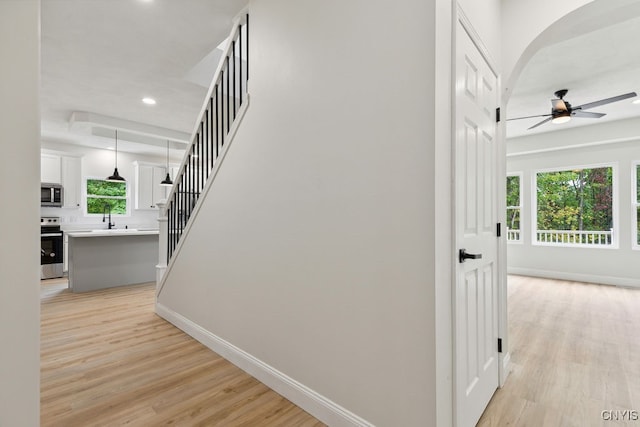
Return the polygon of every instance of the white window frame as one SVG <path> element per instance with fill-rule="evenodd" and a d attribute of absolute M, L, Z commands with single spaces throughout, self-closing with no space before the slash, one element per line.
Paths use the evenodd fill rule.
<path fill-rule="evenodd" d="M 531 178 L 531 226 L 531 245 L 536 246 L 565 247 L 591 249 L 603 249 L 608 250 L 615 249 L 619 249 L 619 232 L 620 228 L 618 204 L 619 204 L 618 175 L 618 162 L 609 162 L 605 163 L 588 164 L 564 166 L 533 170 Z M 603 168 L 608 167 L 612 169 L 612 216 L 613 224 L 611 241 L 610 245 L 562 243 L 539 242 L 537 238 L 538 227 L 537 220 L 537 174 L 543 173 L 567 171 L 579 169 L 585 169 Z"/>
<path fill-rule="evenodd" d="M 638 242 L 638 209 L 640 206 L 640 200 L 638 200 L 637 189 L 639 184 L 637 180 L 637 168 L 640 167 L 640 161 L 636 161 L 632 163 L 631 183 L 632 181 L 631 190 L 631 200 L 632 216 L 631 214 L 632 222 L 632 250 L 640 250 L 640 245 Z"/>
<path fill-rule="evenodd" d="M 519 204 L 517 207 L 520 211 L 520 226 L 518 238 L 517 240 L 509 240 L 508 235 L 509 230 L 507 227 L 509 221 L 505 220 L 505 228 L 507 231 L 507 244 L 523 244 L 523 231 L 524 233 L 523 226 L 523 171 L 518 172 L 510 172 L 506 174 L 507 179 L 508 177 L 517 176 L 519 179 Z M 507 209 L 511 208 L 515 208 L 517 206 L 506 206 L 505 215 Z M 505 180 L 505 188 L 506 186 L 506 178 Z"/>
<path fill-rule="evenodd" d="M 89 176 L 85 176 L 82 181 L 83 183 L 82 194 L 83 212 L 85 217 L 91 217 L 95 218 L 104 216 L 102 213 L 98 214 L 89 213 L 87 209 L 87 198 L 90 197 L 87 193 L 87 180 L 95 180 L 106 181 L 105 177 Z M 126 185 L 126 196 L 123 198 L 126 199 L 126 205 L 127 209 L 125 214 L 111 213 L 112 217 L 125 218 L 131 216 L 131 187 L 130 183 L 125 181 Z"/>

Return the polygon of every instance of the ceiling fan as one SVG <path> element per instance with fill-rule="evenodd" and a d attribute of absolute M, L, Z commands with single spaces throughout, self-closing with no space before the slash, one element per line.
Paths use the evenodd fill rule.
<path fill-rule="evenodd" d="M 571 117 L 588 118 L 600 118 L 606 114 L 602 113 L 584 111 L 595 107 L 619 101 L 637 96 L 636 92 L 632 92 L 617 96 L 603 99 L 573 107 L 569 102 L 564 100 L 564 96 L 568 93 L 568 89 L 561 89 L 554 93 L 557 98 L 551 100 L 552 108 L 550 114 L 534 115 L 507 119 L 507 121 L 539 117 L 546 117 L 545 119 L 535 124 L 527 129 L 528 130 L 535 128 L 549 121 L 556 123 L 563 123 L 569 121 Z"/>

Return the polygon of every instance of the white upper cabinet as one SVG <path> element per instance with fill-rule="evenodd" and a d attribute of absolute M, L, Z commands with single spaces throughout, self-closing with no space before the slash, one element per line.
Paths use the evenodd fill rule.
<path fill-rule="evenodd" d="M 56 155 L 46 154 L 41 154 L 41 182 L 50 183 L 54 183 L 61 184 L 61 157 Z"/>
<path fill-rule="evenodd" d="M 76 208 L 80 207 L 81 194 L 81 158 L 77 157 L 71 157 L 63 156 L 61 159 L 61 183 L 63 186 L 63 207 L 68 208 Z"/>
<path fill-rule="evenodd" d="M 165 167 L 150 164 L 136 163 L 135 167 L 136 171 L 136 187 L 135 209 L 154 209 L 159 201 L 165 199 L 168 187 L 161 186 L 160 183 L 166 176 L 166 171 Z"/>
<path fill-rule="evenodd" d="M 144 165 L 137 164 L 135 168 L 136 170 L 136 182 L 135 189 L 136 193 L 135 204 L 135 209 L 148 209 L 153 208 L 153 167 Z"/>
<path fill-rule="evenodd" d="M 79 157 L 41 153 L 41 182 L 62 184 L 63 188 L 63 207 L 68 208 L 76 208 L 80 207 L 81 191 L 81 158 Z"/>

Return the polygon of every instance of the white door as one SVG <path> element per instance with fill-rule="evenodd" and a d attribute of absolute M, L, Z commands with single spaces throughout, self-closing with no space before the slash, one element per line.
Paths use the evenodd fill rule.
<path fill-rule="evenodd" d="M 498 353 L 497 349 L 498 327 L 498 290 L 496 218 L 497 195 L 496 190 L 496 108 L 498 104 L 497 77 L 459 21 L 456 30 L 455 136 L 455 172 L 456 254 L 458 258 L 463 248 L 470 255 L 478 258 L 456 259 L 455 316 L 455 414 L 457 427 L 474 426 L 478 420 L 498 386 Z"/>

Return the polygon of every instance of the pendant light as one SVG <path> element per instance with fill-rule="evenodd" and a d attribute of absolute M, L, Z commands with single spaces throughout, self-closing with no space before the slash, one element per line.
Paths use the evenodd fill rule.
<path fill-rule="evenodd" d="M 118 140 L 117 135 L 117 128 L 115 131 L 115 166 L 113 174 L 106 179 L 106 181 L 118 182 L 122 182 L 126 180 L 121 176 L 119 174 L 117 166 L 117 144 Z"/>
<path fill-rule="evenodd" d="M 167 173 L 165 179 L 159 184 L 162 186 L 173 186 L 173 183 L 170 176 L 169 171 L 169 140 L 167 140 L 167 148 L 166 165 L 166 169 Z"/>

